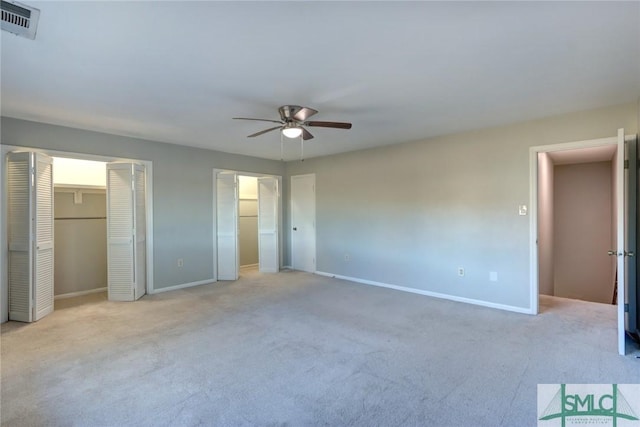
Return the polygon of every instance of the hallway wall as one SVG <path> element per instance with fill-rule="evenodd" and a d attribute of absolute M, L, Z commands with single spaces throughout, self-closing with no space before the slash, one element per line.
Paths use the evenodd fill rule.
<path fill-rule="evenodd" d="M 612 249 L 612 201 L 612 161 L 554 166 L 554 246 L 553 250 L 554 266 L 554 296 L 611 304 L 615 285 L 612 281 L 613 271 L 612 257 L 607 255 L 607 251 Z"/>
<path fill-rule="evenodd" d="M 238 176 L 239 186 L 239 240 L 240 266 L 254 265 L 259 263 L 258 244 L 258 212 L 257 189 L 257 177 L 241 176 Z"/>

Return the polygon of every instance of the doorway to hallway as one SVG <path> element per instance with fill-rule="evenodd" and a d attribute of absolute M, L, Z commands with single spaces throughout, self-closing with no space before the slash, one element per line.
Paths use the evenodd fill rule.
<path fill-rule="evenodd" d="M 629 261 L 635 255 L 636 211 L 635 195 L 637 186 L 636 178 L 629 180 L 629 173 L 625 173 L 625 149 L 633 145 L 633 157 L 629 162 L 636 171 L 635 136 L 629 138 L 629 144 L 625 145 L 624 129 L 619 129 L 617 137 L 594 140 L 534 147 L 530 148 L 530 162 L 531 208 L 530 234 L 531 313 L 537 315 L 539 306 L 539 296 L 541 292 L 549 292 L 549 288 L 555 288 L 558 277 L 554 263 L 557 259 L 549 250 L 560 250 L 554 243 L 553 221 L 556 214 L 549 214 L 554 209 L 544 211 L 545 204 L 553 204 L 554 198 L 544 191 L 554 191 L 545 181 L 544 167 L 549 169 L 553 164 L 548 156 L 562 156 L 572 150 L 587 149 L 581 153 L 587 157 L 606 154 L 611 159 L 612 171 L 613 196 L 611 247 L 604 253 L 604 248 L 596 249 L 596 256 L 601 259 L 610 254 L 615 283 L 611 300 L 615 300 L 617 315 L 617 334 L 618 352 L 622 355 L 626 354 L 626 335 L 625 330 L 631 326 L 624 308 L 629 307 L 627 295 L 636 291 L 635 260 Z M 566 268 L 565 263 L 571 262 L 570 258 L 564 259 L 560 269 Z M 596 160 L 607 162 L 607 157 Z M 627 226 L 627 218 L 631 226 Z M 564 253 L 567 248 L 561 248 Z M 606 258 L 603 265 L 607 264 Z M 606 245 L 606 235 L 604 239 Z"/>

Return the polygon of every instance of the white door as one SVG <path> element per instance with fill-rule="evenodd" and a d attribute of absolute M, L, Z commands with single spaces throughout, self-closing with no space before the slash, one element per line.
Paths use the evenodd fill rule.
<path fill-rule="evenodd" d="M 135 261 L 134 276 L 135 287 L 134 292 L 134 299 L 140 299 L 146 292 L 146 197 L 146 179 L 144 166 L 140 165 L 134 165 L 134 192 L 135 202 L 134 206 L 135 218 L 134 230 L 135 240 L 134 257 Z"/>
<path fill-rule="evenodd" d="M 238 194 L 238 185 L 237 174 L 232 172 L 218 172 L 216 178 L 216 201 L 217 243 L 217 280 L 237 280 L 239 275 L 239 256 L 238 233 L 238 205 L 239 201 Z"/>
<path fill-rule="evenodd" d="M 37 321 L 54 310 L 54 278 L 53 174 L 53 162 L 51 157 L 38 153 L 24 152 L 8 154 L 8 218 L 9 270 L 9 319 L 26 322 Z"/>
<path fill-rule="evenodd" d="M 618 348 L 619 354 L 623 355 L 626 353 L 625 344 L 625 313 L 624 309 L 626 300 L 625 295 L 626 271 L 625 267 L 626 255 L 626 251 L 625 202 L 625 196 L 626 192 L 624 174 L 625 142 L 624 129 L 619 129 L 617 139 L 617 149 L 615 166 L 616 174 L 616 211 L 617 231 L 616 235 L 617 241 L 617 299 L 618 321 Z"/>
<path fill-rule="evenodd" d="M 315 174 L 291 176 L 291 257 L 293 269 L 310 272 L 315 272 L 316 268 L 316 256 L 315 207 Z"/>
<path fill-rule="evenodd" d="M 52 312 L 54 308 L 54 203 L 53 180 L 53 158 L 40 153 L 34 153 L 34 221 L 34 294 L 33 299 L 34 322 Z"/>
<path fill-rule="evenodd" d="M 272 273 L 279 271 L 278 226 L 278 180 L 274 177 L 258 178 L 258 235 L 259 269 L 262 272 Z"/>
<path fill-rule="evenodd" d="M 146 284 L 146 260 L 145 247 L 146 243 L 145 202 L 145 175 L 143 166 L 130 163 L 109 163 L 106 168 L 107 178 L 107 245 L 108 267 L 108 299 L 114 301 L 133 301 L 143 295 Z"/>

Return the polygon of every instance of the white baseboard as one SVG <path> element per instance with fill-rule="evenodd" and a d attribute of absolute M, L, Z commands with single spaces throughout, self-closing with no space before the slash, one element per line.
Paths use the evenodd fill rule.
<path fill-rule="evenodd" d="M 197 286 L 208 284 L 216 282 L 216 279 L 209 279 L 187 283 L 175 285 L 158 289 L 154 289 L 150 294 L 154 294 L 171 291 L 192 287 Z"/>
<path fill-rule="evenodd" d="M 381 287 L 418 294 L 431 297 L 476 305 L 525 314 L 533 314 L 530 309 L 514 306 L 496 303 L 451 295 L 413 288 L 394 285 L 363 279 L 329 273 L 318 271 L 314 274 L 369 285 Z"/>
<path fill-rule="evenodd" d="M 56 295 L 54 296 L 54 300 L 71 298 L 86 295 L 103 292 L 107 291 L 107 287 L 100 287 L 102 288 L 97 288 L 89 290 L 73 292 L 62 294 Z"/>
<path fill-rule="evenodd" d="M 284 270 L 288 269 L 289 270 L 293 270 L 293 267 L 288 265 L 284 265 L 286 266 L 282 266 L 283 271 Z"/>

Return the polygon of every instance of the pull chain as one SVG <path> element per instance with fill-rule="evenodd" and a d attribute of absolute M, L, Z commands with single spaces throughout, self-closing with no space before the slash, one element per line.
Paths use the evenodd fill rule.
<path fill-rule="evenodd" d="M 283 153 L 284 149 L 284 137 L 282 133 L 283 132 L 280 132 L 281 140 L 280 149 L 281 147 L 281 161 L 284 161 L 284 157 Z"/>

